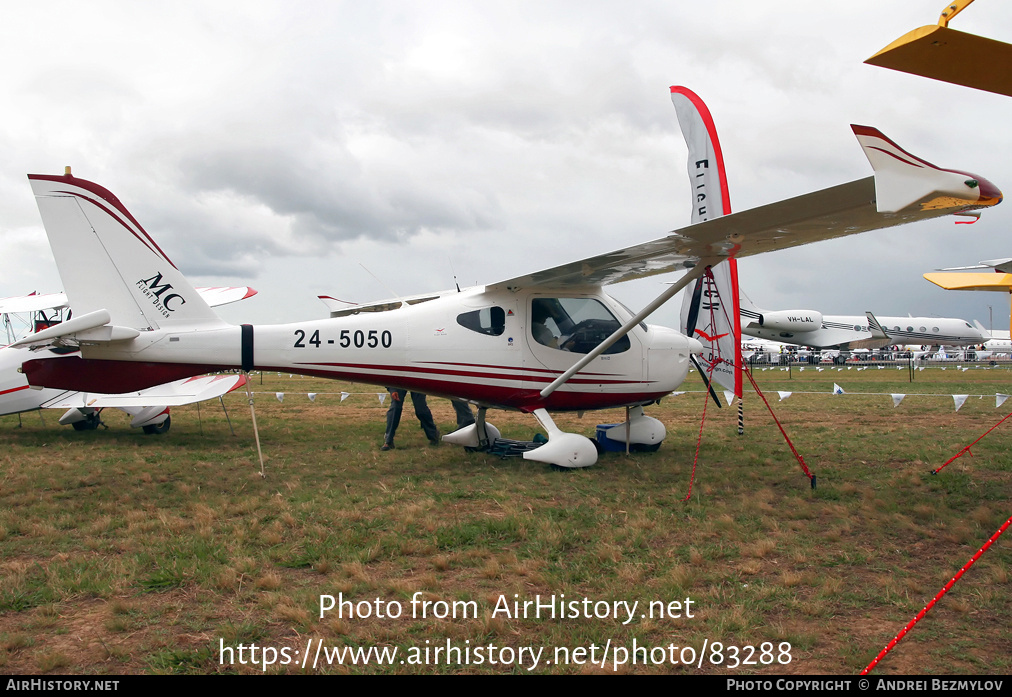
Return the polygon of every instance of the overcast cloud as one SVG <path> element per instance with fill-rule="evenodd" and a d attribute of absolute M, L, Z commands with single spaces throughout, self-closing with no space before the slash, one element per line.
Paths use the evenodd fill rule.
<path fill-rule="evenodd" d="M 253 285 L 261 295 L 222 312 L 231 321 L 275 322 L 325 316 L 319 293 L 362 302 L 390 296 L 360 263 L 400 295 L 461 285 L 488 283 L 659 236 L 689 222 L 684 148 L 667 87 L 682 83 L 700 94 L 714 115 L 724 151 L 733 208 L 740 210 L 867 176 L 871 171 L 849 128 L 850 122 L 876 126 L 906 149 L 940 166 L 974 171 L 1012 192 L 1011 99 L 862 65 L 863 60 L 905 32 L 938 19 L 940 0 L 902 0 L 864 8 L 851 2 L 535 2 L 49 2 L 6 7 L 0 45 L 0 297 L 62 289 L 25 173 L 59 173 L 65 166 L 113 191 L 196 285 Z M 742 260 L 742 285 L 757 304 L 770 309 L 811 308 L 830 313 L 933 314 L 986 321 L 992 304 L 997 328 L 1006 328 L 1009 300 L 1000 294 L 946 293 L 920 278 L 925 270 L 1012 255 L 1009 234 L 1012 204 L 1006 203 L 969 227 L 943 220 Z M 1012 5 L 981 0 L 952 22 L 957 29 L 1012 42 Z M 660 278 L 616 286 L 611 292 L 630 305 L 642 305 L 660 290 Z M 677 325 L 676 307 L 662 309 L 654 321 Z"/>

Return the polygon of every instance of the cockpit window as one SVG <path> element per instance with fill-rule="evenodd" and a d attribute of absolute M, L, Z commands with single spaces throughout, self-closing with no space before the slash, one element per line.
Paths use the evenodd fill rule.
<path fill-rule="evenodd" d="M 532 300 L 531 318 L 531 333 L 536 342 L 548 347 L 583 354 L 588 353 L 620 328 L 621 324 L 601 302 L 592 298 L 536 298 Z M 630 349 L 629 336 L 624 336 L 603 353 L 616 354 Z"/>
<path fill-rule="evenodd" d="M 457 316 L 457 323 L 466 328 L 473 331 L 493 336 L 500 336 L 505 330 L 505 312 L 501 307 L 493 306 L 491 307 L 464 313 Z"/>

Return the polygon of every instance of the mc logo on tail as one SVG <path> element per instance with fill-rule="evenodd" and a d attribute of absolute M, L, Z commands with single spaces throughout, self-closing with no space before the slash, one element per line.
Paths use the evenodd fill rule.
<path fill-rule="evenodd" d="M 162 283 L 162 276 L 160 272 L 148 279 L 138 280 L 136 284 L 145 296 L 152 299 L 152 303 L 159 311 L 166 318 L 179 307 L 187 302 L 179 293 L 165 293 L 172 290 L 173 286 L 167 283 Z M 172 301 L 177 301 L 175 307 L 169 306 Z"/>

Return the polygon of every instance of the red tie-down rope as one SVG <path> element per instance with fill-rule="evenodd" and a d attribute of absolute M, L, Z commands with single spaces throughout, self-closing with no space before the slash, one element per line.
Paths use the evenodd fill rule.
<path fill-rule="evenodd" d="M 886 655 L 926 614 L 952 587 L 961 577 L 976 561 L 1003 533 L 1012 523 L 1012 517 L 1010 517 L 955 575 L 927 605 L 912 619 L 859 675 L 867 675 Z"/>
<path fill-rule="evenodd" d="M 965 447 L 942 465 L 936 469 L 931 471 L 932 476 L 936 474 L 942 469 L 966 453 L 971 451 L 969 450 L 992 431 L 1003 423 L 1012 416 L 1012 413 L 1010 413 L 970 444 Z"/>
<path fill-rule="evenodd" d="M 804 460 L 793 444 L 765 396 L 755 381 L 746 364 L 742 361 L 741 369 L 750 381 L 754 389 L 764 403 L 806 476 L 810 479 L 811 488 L 815 490 L 817 480 L 815 475 L 811 473 Z M 734 327 L 728 315 L 726 303 L 720 303 L 720 308 L 723 313 L 727 326 Z M 735 367 L 734 363 L 718 355 L 713 365 L 723 362 Z M 705 273 L 709 281 L 715 284 L 712 272 L 708 267 Z M 711 303 L 710 311 L 711 315 L 711 327 L 715 326 L 713 304 Z M 711 374 L 714 367 L 711 366 Z M 741 338 L 736 336 L 736 340 Z"/>
<path fill-rule="evenodd" d="M 697 466 L 698 459 L 701 447 L 701 443 L 708 404 L 710 397 L 710 387 L 713 371 L 720 359 L 709 365 L 707 380 L 707 389 L 704 390 L 704 404 L 693 464 L 687 495 L 682 499 L 683 503 L 688 502 L 691 497 L 693 484 Z"/>
<path fill-rule="evenodd" d="M 769 403 L 755 381 L 749 369 L 743 365 L 743 371 L 750 381 L 756 392 L 761 398 L 778 427 L 805 474 L 810 480 L 812 490 L 816 488 L 816 476 L 811 473 L 804 460 L 793 444 L 771 407 Z"/>

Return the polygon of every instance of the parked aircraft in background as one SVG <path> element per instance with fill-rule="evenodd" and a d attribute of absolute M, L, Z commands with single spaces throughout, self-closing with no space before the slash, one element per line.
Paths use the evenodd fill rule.
<path fill-rule="evenodd" d="M 985 338 L 978 329 L 962 319 L 926 317 L 876 317 L 870 313 L 854 316 L 831 316 L 812 310 L 791 310 L 769 311 L 757 308 L 743 292 L 740 296 L 743 334 L 756 337 L 820 349 L 837 349 L 878 348 L 891 345 L 913 344 L 920 346 L 966 346 L 984 343 Z"/>
<path fill-rule="evenodd" d="M 937 24 L 920 27 L 899 38 L 870 58 L 865 63 L 1012 97 L 1012 73 L 1003 67 L 1012 64 L 1012 45 L 948 28 L 949 22 L 974 0 L 948 0 Z"/>
<path fill-rule="evenodd" d="M 28 356 L 25 351 L 16 348 L 0 347 L 0 416 L 47 408 L 68 410 L 59 419 L 60 424 L 71 425 L 77 430 L 92 430 L 101 425 L 100 410 L 109 407 L 120 408 L 132 417 L 131 426 L 142 428 L 146 434 L 165 433 L 171 425 L 170 407 L 216 398 L 243 385 L 246 379 L 238 374 L 191 378 L 143 390 L 131 395 L 113 395 L 42 388 L 32 389 L 21 369 L 22 363 Z M 23 324 L 38 331 L 56 326 L 63 322 L 68 303 L 65 293 L 37 294 L 0 299 L 0 313 L 8 330 L 15 326 L 10 317 L 17 315 L 27 316 Z M 195 289 L 208 306 L 219 306 L 252 297 L 257 291 L 247 287 L 214 287 Z M 51 359 L 81 355 L 71 348 L 42 349 Z"/>
<path fill-rule="evenodd" d="M 68 175 L 29 175 L 60 272 L 78 315 L 72 320 L 16 343 L 25 347 L 68 346 L 82 349 L 82 358 L 27 360 L 23 368 L 33 386 L 128 391 L 209 371 L 230 368 L 280 370 L 406 389 L 470 401 L 479 406 L 477 423 L 454 439 L 486 447 L 485 413 L 488 408 L 515 409 L 534 414 L 548 433 L 548 442 L 523 454 L 524 458 L 571 468 L 596 463 L 597 450 L 590 438 L 559 430 L 548 412 L 631 406 L 629 429 L 634 442 L 660 442 L 665 427 L 641 409 L 680 386 L 701 343 L 670 329 L 642 324 L 647 315 L 722 260 L 995 205 L 1003 198 L 996 186 L 978 176 L 936 168 L 908 154 L 873 128 L 854 126 L 855 131 L 876 176 L 682 228 L 656 240 L 484 286 L 358 306 L 345 316 L 273 326 L 230 325 L 219 319 L 116 197 L 99 185 Z M 602 285 L 686 268 L 681 278 L 635 316 L 603 292 Z"/>
<path fill-rule="evenodd" d="M 925 279 L 947 290 L 1003 292 L 1012 299 L 1012 259 L 996 259 L 980 262 L 977 266 L 953 267 L 923 274 Z M 995 273 L 965 273 L 965 271 L 978 269 L 993 269 Z M 1010 325 L 1012 325 L 1012 314 L 1010 314 Z"/>

